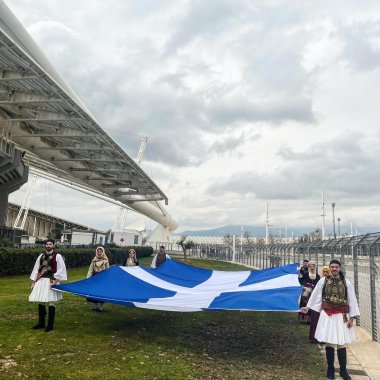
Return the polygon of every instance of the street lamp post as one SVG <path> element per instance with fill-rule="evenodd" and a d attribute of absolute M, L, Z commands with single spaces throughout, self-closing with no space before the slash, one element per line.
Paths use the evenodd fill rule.
<path fill-rule="evenodd" d="M 340 228 L 340 223 L 341 219 L 340 218 L 336 219 L 338 220 L 338 233 L 339 239 L 341 237 Z"/>
<path fill-rule="evenodd" d="M 335 203 L 332 203 L 333 219 L 333 225 L 334 239 L 336 239 L 335 223 L 335 213 L 334 211 L 335 207 Z"/>

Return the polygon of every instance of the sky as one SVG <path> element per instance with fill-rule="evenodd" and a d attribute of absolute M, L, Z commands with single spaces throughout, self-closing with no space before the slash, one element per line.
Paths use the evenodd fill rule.
<path fill-rule="evenodd" d="M 268 201 L 271 226 L 275 228 L 316 228 L 321 226 L 321 192 L 325 191 L 326 227 L 332 227 L 331 203 L 336 202 L 336 217 L 340 217 L 342 226 L 354 225 L 363 234 L 366 228 L 379 228 L 380 142 L 379 120 L 380 70 L 380 2 L 345 0 L 328 1 L 290 0 L 246 1 L 120 0 L 4 0 L 100 124 L 132 157 L 136 157 L 143 135 L 149 135 L 148 146 L 142 166 L 169 198 L 169 211 L 181 223 L 178 231 L 216 228 L 225 225 L 263 225 Z M 118 211 L 118 207 L 39 178 L 31 207 L 101 229 L 111 228 Z M 22 189 L 9 197 L 11 201 L 20 203 L 27 189 L 25 184 Z M 127 221 L 131 223 L 141 218 L 137 213 L 129 212 Z M 146 219 L 148 230 L 157 224 Z"/>

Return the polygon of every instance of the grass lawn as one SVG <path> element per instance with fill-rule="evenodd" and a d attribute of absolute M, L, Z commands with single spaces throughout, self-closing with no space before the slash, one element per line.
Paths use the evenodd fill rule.
<path fill-rule="evenodd" d="M 106 303 L 104 313 L 93 313 L 92 306 L 84 298 L 64 293 L 64 299 L 57 304 L 56 323 L 52 332 L 46 333 L 41 330 L 32 330 L 31 326 L 37 323 L 37 304 L 28 302 L 30 284 L 29 275 L 0 279 L 0 378 L 59 379 L 279 379 L 325 379 L 325 365 L 317 347 L 308 342 L 308 326 L 298 321 L 296 313 L 220 311 L 189 313 L 166 312 L 134 308 Z M 245 270 L 243 266 L 209 260 L 189 259 L 188 264 L 209 269 L 228 270 Z M 86 277 L 87 268 L 80 268 L 67 271 L 70 283 Z M 148 267 L 152 258 L 144 258 L 139 263 Z"/>

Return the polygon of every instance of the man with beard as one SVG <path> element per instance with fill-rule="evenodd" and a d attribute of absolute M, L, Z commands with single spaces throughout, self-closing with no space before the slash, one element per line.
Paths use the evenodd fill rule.
<path fill-rule="evenodd" d="M 53 330 L 55 315 L 55 302 L 56 302 L 63 298 L 61 292 L 51 289 L 51 286 L 60 283 L 58 282 L 67 280 L 67 274 L 64 261 L 61 255 L 55 252 L 55 242 L 52 238 L 46 241 L 46 251 L 37 258 L 33 271 L 30 278 L 33 281 L 31 287 L 32 292 L 29 297 L 29 302 L 38 302 L 39 314 L 39 323 L 31 328 L 34 329 L 39 329 L 44 328 L 46 333 Z M 46 328 L 45 327 L 45 317 L 47 313 L 46 310 L 45 303 L 48 303 L 48 308 L 49 312 L 48 319 L 48 324 Z"/>
<path fill-rule="evenodd" d="M 165 253 L 165 248 L 164 246 L 160 246 L 159 253 L 154 256 L 151 266 L 153 268 L 157 268 L 163 264 L 166 260 L 166 259 L 170 259 L 170 256 Z"/>
<path fill-rule="evenodd" d="M 308 264 L 308 260 L 306 258 L 303 262 L 303 264 L 300 269 L 299 272 L 299 281 L 302 286 L 304 285 L 305 281 L 304 277 L 308 272 L 309 268 Z"/>
<path fill-rule="evenodd" d="M 353 327 L 353 318 L 360 315 L 359 309 L 355 293 L 352 285 L 343 275 L 341 271 L 341 266 L 339 260 L 331 260 L 330 265 L 331 275 L 321 279 L 316 286 L 308 302 L 307 306 L 301 308 L 301 312 L 306 314 L 310 309 L 321 313 L 316 330 L 315 337 L 318 341 L 326 343 L 326 357 L 328 365 L 327 379 L 335 379 L 335 370 L 334 365 L 335 349 L 337 349 L 337 354 L 340 366 L 340 376 L 346 380 L 350 380 L 351 378 L 347 371 L 347 356 L 345 344 L 350 343 L 356 339 Z"/>

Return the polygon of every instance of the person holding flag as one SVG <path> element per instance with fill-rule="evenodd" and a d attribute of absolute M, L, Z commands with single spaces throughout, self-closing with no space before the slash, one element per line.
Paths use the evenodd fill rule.
<path fill-rule="evenodd" d="M 31 287 L 32 292 L 29 297 L 29 302 L 38 302 L 39 314 L 39 323 L 31 328 L 34 329 L 40 329 L 44 328 L 46 332 L 50 332 L 53 328 L 55 317 L 55 302 L 56 302 L 63 298 L 62 293 L 51 288 L 51 286 L 60 283 L 58 282 L 67 280 L 67 274 L 64 261 L 61 255 L 55 252 L 55 242 L 52 238 L 46 241 L 46 248 L 45 252 L 38 256 L 30 278 L 33 281 Z M 47 315 L 45 303 L 48 303 L 48 309 L 49 313 L 48 318 L 48 324 L 45 328 L 45 316 Z"/>
<path fill-rule="evenodd" d="M 315 333 L 315 337 L 318 341 L 326 343 L 326 357 L 328 366 L 327 375 L 328 379 L 335 379 L 334 359 L 336 348 L 340 369 L 340 376 L 345 380 L 350 380 L 351 378 L 347 371 L 347 354 L 345 344 L 350 343 L 356 339 L 353 327 L 353 318 L 360 315 L 357 299 L 354 289 L 351 283 L 346 279 L 341 271 L 341 263 L 337 260 L 331 260 L 330 265 L 331 275 L 321 279 L 316 286 L 308 302 L 307 306 L 301 308 L 301 312 L 307 314 L 310 308 L 314 311 L 320 312 L 320 316 Z"/>

